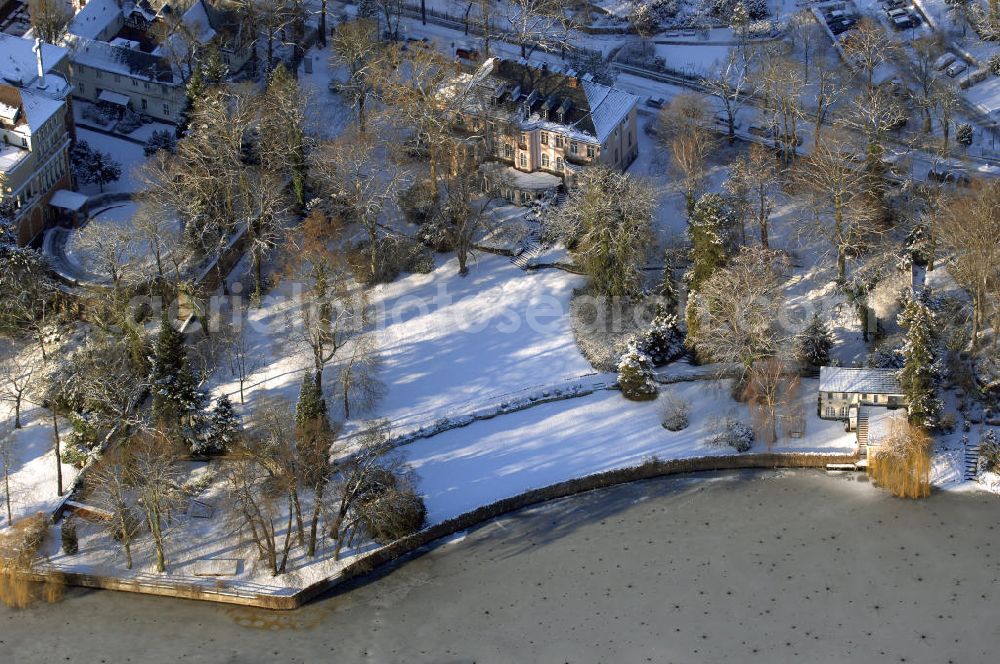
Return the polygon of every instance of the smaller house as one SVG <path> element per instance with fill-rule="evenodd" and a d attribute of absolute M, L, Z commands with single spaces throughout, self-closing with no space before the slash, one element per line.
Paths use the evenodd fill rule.
<path fill-rule="evenodd" d="M 820 371 L 820 380 L 818 402 L 818 414 L 821 419 L 847 421 L 847 431 L 855 431 L 858 427 L 858 415 L 862 407 L 871 406 L 892 409 L 906 407 L 906 400 L 895 370 L 889 369 L 822 367 Z"/>
<path fill-rule="evenodd" d="M 885 407 L 861 406 L 858 413 L 857 436 L 859 454 L 862 459 L 868 459 L 875 455 L 898 427 L 902 427 L 907 424 L 908 416 L 905 410 L 897 409 L 891 410 Z"/>

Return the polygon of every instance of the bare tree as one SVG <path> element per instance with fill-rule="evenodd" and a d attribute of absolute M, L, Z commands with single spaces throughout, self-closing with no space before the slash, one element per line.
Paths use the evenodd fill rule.
<path fill-rule="evenodd" d="M 874 88 L 864 92 L 854 99 L 848 113 L 840 120 L 843 125 L 859 132 L 866 140 L 866 164 L 870 172 L 879 176 L 883 169 L 884 145 L 887 133 L 902 126 L 907 120 L 907 113 L 901 104 L 893 95 L 881 88 Z"/>
<path fill-rule="evenodd" d="M 826 239 L 836 254 L 837 278 L 842 282 L 846 277 L 846 264 L 848 256 L 861 247 L 866 236 L 874 232 L 874 221 L 878 216 L 872 205 L 873 189 L 871 183 L 871 176 L 851 160 L 845 143 L 828 139 L 797 168 L 792 177 L 812 195 L 812 219 L 803 219 L 810 233 Z"/>
<path fill-rule="evenodd" d="M 817 149 L 822 140 L 823 128 L 831 113 L 837 106 L 846 89 L 838 60 L 838 62 L 831 67 L 827 57 L 815 59 L 816 67 L 816 73 L 814 81 L 815 91 L 815 105 L 812 117 L 813 121 L 813 150 Z"/>
<path fill-rule="evenodd" d="M 510 0 L 497 5 L 500 12 L 500 24 L 513 42 L 519 44 L 522 58 L 528 58 L 538 49 L 549 52 L 553 52 L 563 48 L 576 24 L 573 12 L 574 3 L 569 0 Z"/>
<path fill-rule="evenodd" d="M 682 180 L 689 215 L 692 209 L 703 186 L 707 171 L 707 160 L 715 146 L 715 137 L 709 127 L 710 119 L 707 107 L 702 97 L 691 93 L 683 93 L 674 98 L 660 113 L 657 126 L 659 135 L 670 151 L 672 168 Z"/>
<path fill-rule="evenodd" d="M 751 409 L 755 432 L 766 441 L 769 451 L 779 436 L 779 422 L 784 410 L 790 408 L 797 394 L 799 379 L 797 374 L 788 361 L 781 356 L 784 349 L 778 348 L 778 356 L 756 361 L 750 368 L 743 396 Z"/>
<path fill-rule="evenodd" d="M 933 97 L 935 90 L 934 82 L 937 78 L 937 71 L 934 65 L 943 51 L 944 47 L 939 37 L 931 36 L 918 39 L 912 42 L 913 56 L 906 55 L 901 58 L 903 64 L 910 72 L 916 84 L 917 88 L 913 96 L 923 118 L 923 131 L 928 134 L 932 129 L 932 109 L 934 105 Z"/>
<path fill-rule="evenodd" d="M 489 184 L 486 196 L 479 196 L 482 186 L 475 159 L 467 154 L 465 159 L 457 159 L 461 165 L 442 181 L 443 198 L 439 206 L 437 218 L 431 222 L 439 225 L 447 245 L 453 248 L 458 259 L 460 276 L 468 275 L 468 261 L 475 256 L 476 242 L 490 232 L 502 233 L 502 229 L 494 222 L 493 213 L 495 205 L 502 200 L 500 196 L 507 181 L 504 170 L 499 168 L 488 173 Z"/>
<path fill-rule="evenodd" d="M 332 521 L 329 534 L 335 539 L 335 558 L 339 560 L 343 547 L 353 542 L 360 532 L 362 524 L 361 515 L 357 509 L 361 503 L 391 486 L 400 467 L 399 459 L 390 454 L 393 448 L 390 438 L 388 422 L 377 421 L 368 425 L 360 434 L 353 453 L 336 461 L 335 490 L 332 505 Z"/>
<path fill-rule="evenodd" d="M 843 46 L 846 57 L 860 69 L 865 92 L 871 94 L 875 87 L 875 71 L 892 58 L 899 47 L 898 43 L 885 31 L 879 23 L 869 18 L 864 18 L 858 22 L 855 30 L 851 31 L 843 42 Z"/>
<path fill-rule="evenodd" d="M 166 571 L 165 528 L 169 523 L 171 511 L 175 508 L 178 497 L 176 489 L 179 483 L 179 471 L 176 452 L 168 436 L 155 432 L 140 432 L 129 440 L 127 450 L 129 456 L 128 467 L 128 484 L 133 487 L 146 524 L 152 537 L 156 556 L 156 570 L 160 572 Z"/>
<path fill-rule="evenodd" d="M 263 366 L 263 359 L 260 355 L 258 349 L 252 345 L 246 328 L 242 323 L 228 330 L 225 341 L 230 375 L 239 382 L 240 404 L 245 406 L 245 387 L 251 375 Z"/>
<path fill-rule="evenodd" d="M 957 196 L 944 204 L 934 218 L 935 237 L 947 249 L 949 272 L 970 294 L 973 307 L 971 340 L 973 351 L 979 348 L 979 337 L 989 310 L 991 296 L 995 301 L 1000 295 L 1000 244 L 996 241 L 1000 234 L 1000 186 L 991 181 L 979 184 L 970 191 Z"/>
<path fill-rule="evenodd" d="M 741 381 L 750 377 L 755 363 L 774 357 L 783 344 L 783 332 L 777 324 L 784 301 L 780 285 L 783 267 L 778 253 L 762 248 L 744 248 L 727 265 L 719 269 L 700 286 L 694 306 L 698 320 L 694 339 L 688 339 L 699 351 L 716 362 L 735 364 L 741 369 Z"/>
<path fill-rule="evenodd" d="M 107 225 L 89 224 L 77 232 L 77 241 L 80 248 L 88 254 L 99 275 L 104 275 L 109 279 L 114 290 L 119 291 L 137 276 L 136 254 L 137 254 L 135 239 L 132 233 L 125 229 L 116 225 Z"/>
<path fill-rule="evenodd" d="M 313 168 L 318 187 L 329 199 L 352 209 L 367 236 L 368 263 L 366 276 L 369 281 L 375 281 L 379 272 L 378 263 L 382 235 L 386 232 L 381 225 L 385 211 L 394 198 L 403 174 L 392 164 L 387 162 L 380 146 L 372 136 L 348 131 L 334 141 L 321 145 L 316 153 Z"/>
<path fill-rule="evenodd" d="M 356 110 L 359 131 L 364 133 L 366 129 L 366 110 L 369 99 L 374 91 L 373 77 L 380 64 L 380 58 L 386 55 L 380 44 L 377 33 L 378 26 L 375 21 L 363 18 L 338 25 L 332 38 L 332 53 L 331 58 L 334 64 L 341 65 L 347 69 L 348 79 L 340 88 L 343 94 L 351 99 Z"/>
<path fill-rule="evenodd" d="M 28 400 L 30 394 L 35 388 L 41 376 L 42 360 L 27 349 L 17 352 L 12 344 L 4 344 L 0 349 L 0 400 L 10 403 L 14 411 L 14 428 L 19 430 L 22 426 L 21 416 L 23 404 Z"/>
<path fill-rule="evenodd" d="M 755 75 L 756 91 L 761 100 L 762 111 L 768 115 L 772 134 L 786 164 L 794 162 L 798 144 L 802 141 L 798 133 L 798 122 L 802 114 L 801 101 L 805 85 L 793 59 L 787 54 L 785 45 L 774 44 L 761 50 Z"/>
<path fill-rule="evenodd" d="M 115 447 L 101 457 L 88 473 L 87 478 L 91 498 L 97 506 L 107 511 L 111 518 L 99 521 L 107 535 L 114 541 L 120 543 L 125 556 L 127 570 L 133 568 L 132 545 L 134 540 L 140 533 L 142 521 L 132 501 L 133 488 L 131 483 L 135 470 L 131 465 L 131 456 L 122 447 Z"/>
<path fill-rule="evenodd" d="M 346 356 L 339 367 L 338 386 L 343 406 L 345 419 L 350 418 L 353 406 L 355 412 L 367 413 L 373 409 L 378 400 L 385 392 L 385 387 L 379 376 L 381 361 L 377 351 L 375 336 L 370 332 L 357 335 L 352 339 Z"/>
<path fill-rule="evenodd" d="M 736 116 L 743 104 L 745 95 L 750 92 L 748 78 L 749 68 L 739 56 L 734 49 L 730 49 L 725 60 L 712 75 L 701 80 L 702 86 L 706 88 L 709 93 L 719 99 L 723 106 L 727 121 L 728 139 L 730 144 L 735 143 Z"/>
<path fill-rule="evenodd" d="M 73 15 L 68 3 L 64 0 L 28 0 L 27 5 L 34 36 L 49 44 L 57 44 L 64 33 Z"/>
<path fill-rule="evenodd" d="M 737 202 L 734 208 L 741 218 L 741 228 L 745 229 L 744 218 L 751 218 L 759 228 L 761 246 L 765 249 L 769 248 L 769 222 L 773 204 L 771 198 L 772 189 L 779 183 L 779 175 L 772 152 L 760 144 L 750 144 L 747 156 L 737 158 L 731 165 L 729 178 L 725 184 L 726 189 Z M 746 243 L 745 230 L 742 243 Z"/>
<path fill-rule="evenodd" d="M 175 281 L 180 280 L 179 265 L 183 259 L 180 255 L 171 257 L 171 252 L 182 252 L 180 226 L 176 217 L 167 216 L 162 209 L 157 209 L 149 205 L 141 204 L 133 219 L 132 224 L 136 231 L 137 239 L 140 239 L 154 259 L 157 275 L 161 281 L 168 278 L 168 260 L 173 264 L 174 270 L 172 276 Z"/>
<path fill-rule="evenodd" d="M 13 466 L 16 461 L 15 446 L 15 437 L 12 429 L 4 423 L 0 425 L 0 466 L 2 466 L 2 483 L 0 483 L 0 494 L 6 509 L 8 526 L 13 523 L 13 514 L 12 510 L 13 490 L 10 477 L 13 471 Z"/>
<path fill-rule="evenodd" d="M 942 132 L 942 140 L 940 154 L 947 155 L 949 148 L 950 132 L 954 117 L 960 106 L 961 101 L 953 85 L 939 80 L 934 85 L 931 98 L 932 102 L 932 110 L 937 118 Z"/>

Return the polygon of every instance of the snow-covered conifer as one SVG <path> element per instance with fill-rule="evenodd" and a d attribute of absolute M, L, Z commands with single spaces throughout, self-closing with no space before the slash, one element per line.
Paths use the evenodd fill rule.
<path fill-rule="evenodd" d="M 643 352 L 634 344 L 630 344 L 620 359 L 618 367 L 618 383 L 624 396 L 629 400 L 642 401 L 655 399 L 657 394 L 657 387 L 653 377 L 653 363 L 649 356 Z"/>

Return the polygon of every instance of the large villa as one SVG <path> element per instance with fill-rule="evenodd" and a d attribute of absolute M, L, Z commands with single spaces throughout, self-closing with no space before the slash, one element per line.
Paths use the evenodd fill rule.
<path fill-rule="evenodd" d="M 637 96 L 598 82 L 588 73 L 580 73 L 568 67 L 554 68 L 542 65 L 490 57 L 471 74 L 464 74 L 460 80 L 466 84 L 466 114 L 477 129 L 486 121 L 490 156 L 502 165 L 495 170 L 502 179 L 505 198 L 523 204 L 545 191 L 575 184 L 576 175 L 586 166 L 600 164 L 618 170 L 625 170 L 638 155 L 637 116 Z"/>

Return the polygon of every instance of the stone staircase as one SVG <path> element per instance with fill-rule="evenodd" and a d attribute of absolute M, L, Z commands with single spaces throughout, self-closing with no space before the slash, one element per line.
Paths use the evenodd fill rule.
<path fill-rule="evenodd" d="M 979 457 L 980 447 L 977 445 L 974 446 L 966 443 L 964 447 L 964 478 L 967 480 L 975 480 L 978 474 Z"/>
<path fill-rule="evenodd" d="M 869 423 L 867 417 L 859 417 L 857 427 L 857 437 L 858 443 L 859 459 L 867 460 L 868 448 Z"/>
<path fill-rule="evenodd" d="M 518 252 L 510 258 L 511 263 L 523 270 L 528 270 L 532 260 L 543 252 L 544 248 L 541 243 L 540 230 L 534 227 L 529 234 L 521 243 Z"/>

